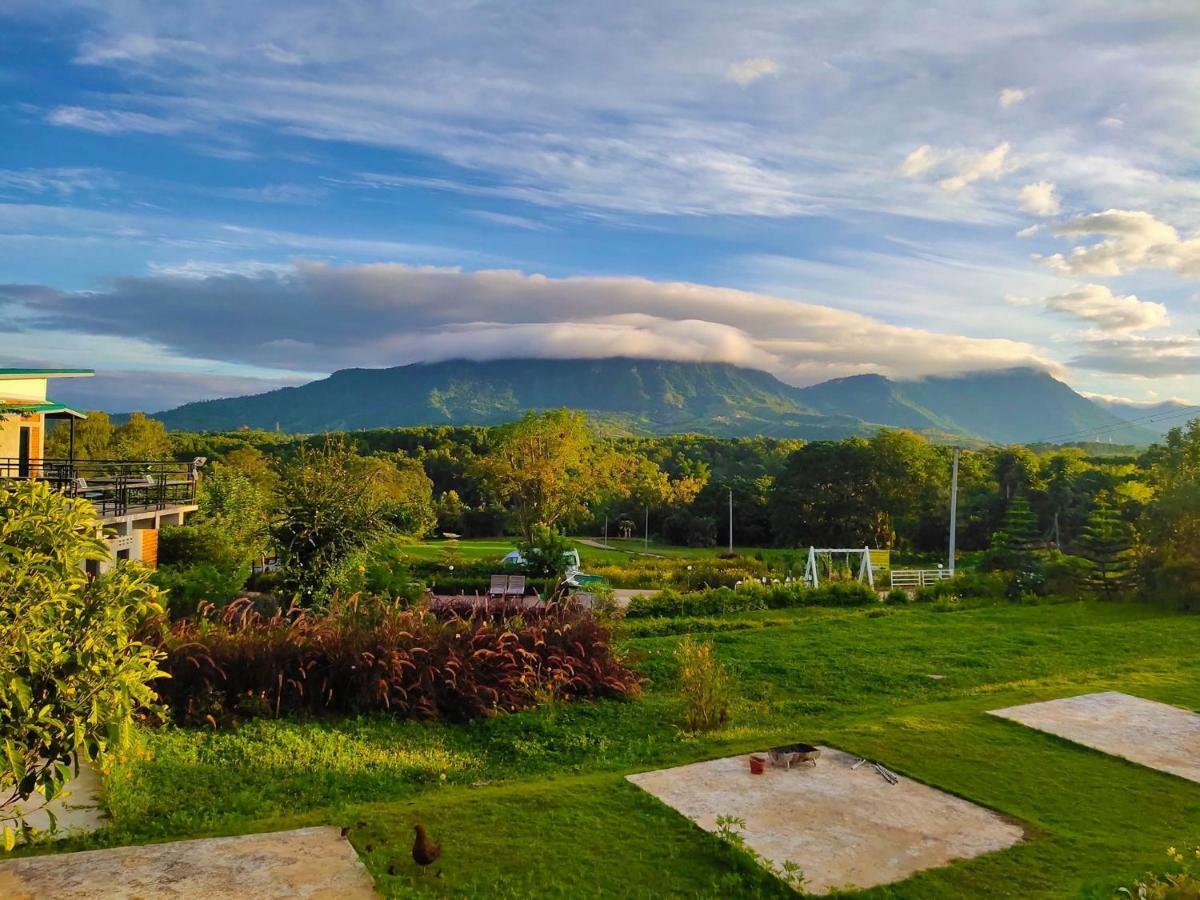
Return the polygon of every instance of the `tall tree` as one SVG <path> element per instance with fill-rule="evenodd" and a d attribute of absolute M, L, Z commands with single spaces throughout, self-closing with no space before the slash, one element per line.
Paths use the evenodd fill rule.
<path fill-rule="evenodd" d="M 115 456 L 120 459 L 131 460 L 151 460 L 170 459 L 172 454 L 171 441 L 162 422 L 148 417 L 141 412 L 133 412 L 127 421 L 114 430 L 112 444 Z"/>
<path fill-rule="evenodd" d="M 378 502 L 385 517 L 397 533 L 414 537 L 424 537 L 432 531 L 438 522 L 433 500 L 433 486 L 419 461 L 396 454 L 385 456 L 357 457 L 351 463 L 351 470 L 370 483 L 373 501 Z"/>
<path fill-rule="evenodd" d="M 507 507 L 520 534 L 526 541 L 532 540 L 535 524 L 557 527 L 585 513 L 589 502 L 611 483 L 618 461 L 608 448 L 599 445 L 589 428 L 582 412 L 560 409 L 538 414 L 531 412 L 518 422 L 497 429 L 497 441 L 477 467 L 478 474 L 494 496 Z"/>
<path fill-rule="evenodd" d="M 1013 497 L 1008 505 L 1001 528 L 993 533 L 988 551 L 984 560 L 985 568 L 1014 572 L 1032 571 L 1036 566 L 1035 552 L 1042 547 L 1036 514 L 1024 494 Z"/>
<path fill-rule="evenodd" d="M 788 545 L 845 546 L 886 546 L 890 531 L 886 517 L 880 506 L 870 444 L 863 439 L 854 438 L 839 442 L 816 442 L 805 446 L 792 454 L 777 481 L 772 501 L 772 518 L 777 542 Z"/>
<path fill-rule="evenodd" d="M 1087 583 L 1107 600 L 1131 587 L 1135 571 L 1135 537 L 1132 526 L 1122 516 L 1108 498 L 1103 498 L 1094 507 L 1078 539 L 1078 553 L 1089 562 L 1090 571 Z"/>
<path fill-rule="evenodd" d="M 112 458 L 115 454 L 113 446 L 113 427 L 108 414 L 102 411 L 89 411 L 86 419 L 75 422 L 75 435 L 74 446 L 76 460 L 100 460 Z M 61 422 L 50 431 L 46 439 L 44 453 L 47 458 L 64 459 L 70 455 L 70 423 Z"/>

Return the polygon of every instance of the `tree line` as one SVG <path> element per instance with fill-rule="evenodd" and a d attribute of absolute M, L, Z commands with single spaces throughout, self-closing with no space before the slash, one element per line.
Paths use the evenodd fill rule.
<path fill-rule="evenodd" d="M 197 525 L 231 519 L 255 523 L 255 541 L 233 528 L 240 546 L 294 552 L 300 572 L 316 539 L 299 524 L 304 503 L 315 521 L 319 510 L 344 509 L 346 521 L 333 527 L 332 543 L 361 530 L 414 537 L 445 533 L 473 538 L 518 533 L 528 542 L 536 525 L 571 534 L 641 534 L 648 521 L 651 537 L 677 544 L 714 547 L 727 541 L 730 493 L 737 546 L 860 546 L 888 548 L 903 558 L 941 558 L 947 546 L 952 449 L 906 431 L 882 431 L 870 437 L 814 442 L 763 437 L 727 439 L 695 435 L 607 438 L 597 435 L 582 412 L 554 409 L 494 428 L 444 426 L 371 430 L 333 436 L 292 436 L 252 431 L 166 434 L 172 453 L 184 460 L 201 454 L 215 461 L 206 474 Z M 1108 541 L 1122 559 L 1161 580 L 1189 582 L 1200 544 L 1200 426 L 1200 420 L 1170 432 L 1161 444 L 1127 456 L 1092 456 L 1078 448 L 1033 449 L 1014 445 L 960 451 L 957 546 L 964 552 L 987 551 L 995 561 L 1024 546 L 1075 552 Z M 250 493 L 256 497 L 251 515 L 237 509 Z M 230 491 L 225 486 L 240 479 L 253 490 Z"/>

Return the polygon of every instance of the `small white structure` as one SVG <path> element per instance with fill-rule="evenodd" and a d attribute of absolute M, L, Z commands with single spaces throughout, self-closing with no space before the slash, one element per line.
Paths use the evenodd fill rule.
<path fill-rule="evenodd" d="M 856 554 L 860 555 L 860 561 L 856 580 L 869 584 L 871 588 L 875 588 L 874 575 L 871 562 L 871 551 L 869 547 L 857 548 L 820 548 L 810 547 L 808 555 L 804 577 L 805 584 L 810 588 L 814 589 L 819 586 L 819 575 L 818 556 L 828 557 L 831 561 L 834 554 L 846 554 L 848 564 L 851 557 Z"/>

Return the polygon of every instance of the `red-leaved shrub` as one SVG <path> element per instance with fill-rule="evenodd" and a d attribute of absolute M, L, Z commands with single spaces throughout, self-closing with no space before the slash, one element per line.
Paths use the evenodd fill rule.
<path fill-rule="evenodd" d="M 613 654 L 607 631 L 585 611 L 553 605 L 517 614 L 439 617 L 430 612 L 354 597 L 320 613 L 297 608 L 267 616 L 248 601 L 238 601 L 219 612 L 209 608 L 193 619 L 174 622 L 161 638 L 167 659 L 160 665 L 171 677 L 155 683 L 160 695 L 178 722 L 219 722 L 240 716 L 387 711 L 397 716 L 459 720 L 530 707 L 547 691 L 562 699 L 629 696 L 638 690 L 638 678 Z"/>

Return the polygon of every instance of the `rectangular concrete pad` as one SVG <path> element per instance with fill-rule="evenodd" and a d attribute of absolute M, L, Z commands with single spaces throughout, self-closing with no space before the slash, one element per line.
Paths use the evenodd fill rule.
<path fill-rule="evenodd" d="M 994 812 L 902 776 L 896 785 L 888 784 L 869 764 L 851 769 L 857 758 L 835 749 L 823 748 L 817 767 L 767 768 L 763 775 L 751 775 L 746 755 L 628 776 L 629 780 L 709 831 L 715 831 L 717 816 L 736 816 L 746 821 L 742 834 L 749 847 L 781 868 L 789 860 L 799 865 L 806 876 L 805 891 L 816 894 L 853 886 L 863 888 L 899 881 L 917 872 L 1012 846 L 1024 836 L 1022 828 Z"/>
<path fill-rule="evenodd" d="M 335 827 L 316 827 L 290 831 L 205 839 L 24 858 L 0 862 L 0 896 L 8 900 L 97 900 L 101 898 L 204 898 L 208 900 L 281 898 L 304 898 L 308 900 L 364 900 L 376 897 L 371 879 L 351 846 Z"/>
<path fill-rule="evenodd" d="M 1115 756 L 1196 782 L 1200 782 L 1200 715 L 1190 711 L 1118 692 L 1102 692 L 994 710 L 992 714 Z"/>

